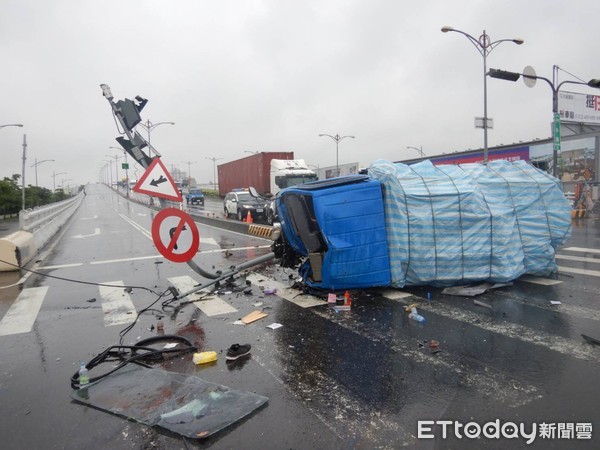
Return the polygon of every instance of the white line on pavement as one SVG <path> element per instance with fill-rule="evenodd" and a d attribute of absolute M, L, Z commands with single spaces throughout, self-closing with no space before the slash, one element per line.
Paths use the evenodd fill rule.
<path fill-rule="evenodd" d="M 116 287 L 99 285 L 100 296 L 102 297 L 102 307 L 104 314 L 104 326 L 110 326 L 128 324 L 134 322 L 137 316 L 137 313 L 130 296 L 124 289 L 124 285 L 122 281 L 103 282 L 102 284 L 115 286 Z"/>
<path fill-rule="evenodd" d="M 30 332 L 32 328 L 46 294 L 49 288 L 46 285 L 45 287 L 29 288 L 23 290 L 0 322 L 0 336 Z"/>

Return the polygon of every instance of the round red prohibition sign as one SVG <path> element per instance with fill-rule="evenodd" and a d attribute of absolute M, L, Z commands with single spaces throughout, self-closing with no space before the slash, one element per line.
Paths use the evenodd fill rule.
<path fill-rule="evenodd" d="M 152 227 L 152 237 L 156 247 L 161 254 L 167 259 L 174 262 L 187 262 L 194 256 L 198 249 L 200 243 L 199 232 L 196 225 L 191 217 L 187 213 L 175 208 L 167 208 L 160 211 L 153 220 Z"/>

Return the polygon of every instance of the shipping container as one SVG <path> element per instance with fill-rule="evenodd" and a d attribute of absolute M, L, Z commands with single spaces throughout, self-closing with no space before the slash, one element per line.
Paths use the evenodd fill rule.
<path fill-rule="evenodd" d="M 294 159 L 294 152 L 261 152 L 243 158 L 226 163 L 217 166 L 218 172 L 219 195 L 224 196 L 229 192 L 235 189 L 247 188 L 253 186 L 261 195 L 270 192 L 270 165 L 272 159 L 290 160 Z"/>

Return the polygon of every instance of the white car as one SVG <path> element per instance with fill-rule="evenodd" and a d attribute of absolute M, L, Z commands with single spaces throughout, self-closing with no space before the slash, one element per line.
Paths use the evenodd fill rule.
<path fill-rule="evenodd" d="M 246 219 L 248 213 L 249 211 L 253 221 L 260 219 L 265 219 L 267 216 L 268 205 L 266 201 L 252 196 L 249 191 L 244 190 L 230 192 L 225 196 L 224 203 L 224 213 L 227 218 L 234 216 L 241 221 Z"/>

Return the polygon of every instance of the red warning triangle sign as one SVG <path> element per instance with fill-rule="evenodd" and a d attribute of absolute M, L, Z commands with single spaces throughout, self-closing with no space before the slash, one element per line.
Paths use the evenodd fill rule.
<path fill-rule="evenodd" d="M 136 192 L 179 202 L 183 200 L 182 196 L 175 184 L 173 179 L 160 159 L 161 158 L 156 157 L 133 188 L 133 191 Z"/>

